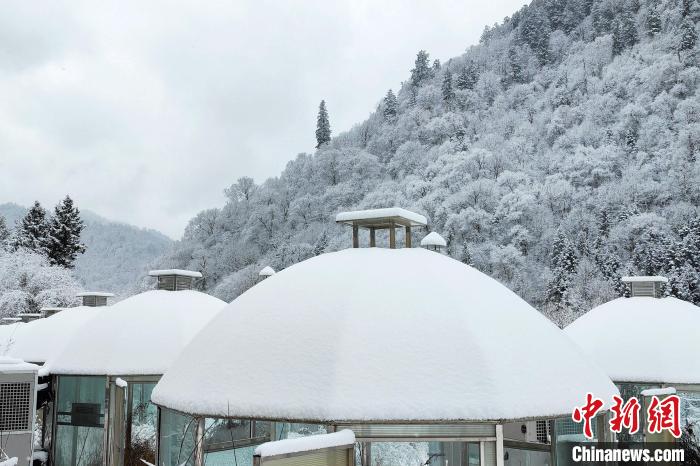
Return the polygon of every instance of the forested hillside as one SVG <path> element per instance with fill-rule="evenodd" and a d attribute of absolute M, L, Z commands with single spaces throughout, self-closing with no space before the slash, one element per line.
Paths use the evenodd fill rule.
<path fill-rule="evenodd" d="M 419 53 L 409 79 L 395 92 L 389 91 L 366 121 L 322 144 L 315 154 L 299 154 L 279 176 L 257 184 L 245 177 L 225 190 L 229 200 L 223 208 L 204 211 L 192 219 L 174 253 L 162 259 L 162 265 L 198 269 L 205 274 L 204 288 L 229 301 L 254 283 L 258 270 L 267 264 L 279 269 L 313 255 L 350 246 L 349 232 L 333 224 L 333 215 L 346 209 L 400 206 L 426 214 L 431 228 L 448 239 L 448 254 L 502 281 L 561 325 L 597 304 L 620 293 L 619 276 L 626 274 L 664 274 L 671 279 L 667 292 L 700 304 L 700 112 L 697 34 L 700 6 L 697 0 L 536 0 L 499 24 L 485 30 L 480 43 L 445 63 L 431 62 L 427 53 Z M 333 102 L 327 102 L 331 125 L 333 120 Z"/>

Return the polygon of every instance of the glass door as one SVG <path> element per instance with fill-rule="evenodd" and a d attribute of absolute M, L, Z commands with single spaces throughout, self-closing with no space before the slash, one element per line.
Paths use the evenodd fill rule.
<path fill-rule="evenodd" d="M 106 382 L 106 378 L 97 376 L 59 376 L 57 380 L 56 423 L 56 432 L 54 446 L 54 465 L 59 466 L 102 466 L 104 449 L 104 433 Z"/>
<path fill-rule="evenodd" d="M 154 465 L 156 454 L 156 442 L 157 408 L 149 399 L 157 381 L 145 381 L 144 380 L 125 378 L 126 380 L 119 378 L 113 379 L 110 384 L 111 399 L 110 404 L 110 465 L 115 466 L 143 466 L 145 461 Z"/>

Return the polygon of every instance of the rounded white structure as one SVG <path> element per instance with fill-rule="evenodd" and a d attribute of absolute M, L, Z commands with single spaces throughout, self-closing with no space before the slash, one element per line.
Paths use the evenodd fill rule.
<path fill-rule="evenodd" d="M 226 302 L 203 293 L 189 290 L 176 292 L 160 290 L 153 290 L 136 295 L 110 306 L 100 308 L 98 317 L 87 322 L 80 328 L 77 336 L 69 341 L 62 350 L 47 362 L 51 374 L 100 375 L 159 375 L 165 372 L 192 337 L 218 312 L 224 307 Z"/>
<path fill-rule="evenodd" d="M 632 297 L 616 299 L 598 306 L 576 320 L 565 329 L 565 333 L 573 340 L 616 382 L 644 382 L 666 384 L 700 384 L 700 308 L 688 302 L 674 298 Z"/>
<path fill-rule="evenodd" d="M 10 331 L 6 332 L 0 331 L 0 354 L 4 347 L 5 354 L 38 364 L 42 364 L 62 350 L 80 331 L 82 326 L 101 312 L 104 307 L 96 307 L 80 306 L 72 308 L 65 309 L 47 318 L 41 318 L 25 324 L 13 324 L 8 326 Z"/>
<path fill-rule="evenodd" d="M 502 284 L 455 260 L 421 249 L 371 249 L 349 249 L 318 256 L 287 268 L 247 291 L 216 316 L 192 341 L 155 388 L 152 399 L 156 404 L 184 413 L 204 416 L 288 420 L 295 422 L 437 422 L 521 419 L 567 415 L 591 392 L 608 401 L 618 392 L 610 380 L 552 323 Z"/>

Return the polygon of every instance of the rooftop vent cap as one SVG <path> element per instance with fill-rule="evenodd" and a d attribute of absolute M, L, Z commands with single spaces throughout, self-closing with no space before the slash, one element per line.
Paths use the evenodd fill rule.
<path fill-rule="evenodd" d="M 259 272 L 259 276 L 263 278 L 266 278 L 275 274 L 276 273 L 274 269 L 270 266 L 266 266 Z"/>
<path fill-rule="evenodd" d="M 446 240 L 440 235 L 436 232 L 431 232 L 421 240 L 421 246 L 427 249 L 436 251 L 440 251 L 442 248 L 447 246 Z"/>
<path fill-rule="evenodd" d="M 55 307 L 42 307 L 40 310 L 40 314 L 41 314 L 43 318 L 49 317 L 58 313 L 62 311 L 65 308 Z"/>
<path fill-rule="evenodd" d="M 199 272 L 195 271 L 176 269 L 169 269 L 165 270 L 153 270 L 149 272 L 149 276 L 157 277 L 158 283 L 157 289 L 161 290 L 174 291 L 189 290 L 193 289 L 194 281 L 196 279 L 202 278 L 203 275 Z"/>
<path fill-rule="evenodd" d="M 42 314 L 40 313 L 20 313 L 15 317 L 18 317 L 22 322 L 27 323 L 42 318 Z"/>
<path fill-rule="evenodd" d="M 343 212 L 336 215 L 336 223 L 342 223 L 352 226 L 352 248 L 359 248 L 359 228 L 361 227 L 369 230 L 370 234 L 370 247 L 376 247 L 376 239 L 375 234 L 376 230 L 389 229 L 389 247 L 393 249 L 396 245 L 395 229 L 401 227 L 405 228 L 405 247 L 409 248 L 412 247 L 411 234 L 412 227 L 418 226 L 423 227 L 427 225 L 427 220 L 423 215 L 401 208 L 394 207 L 390 208 L 385 208 L 366 210 Z"/>
<path fill-rule="evenodd" d="M 659 298 L 661 295 L 661 290 L 662 284 L 668 283 L 668 279 L 666 277 L 658 276 L 626 276 L 621 279 L 623 283 L 629 284 L 632 297 L 648 297 Z"/>
<path fill-rule="evenodd" d="M 107 299 L 115 296 L 111 293 L 99 292 L 95 292 L 89 291 L 85 292 L 77 293 L 76 296 L 82 298 L 82 306 L 94 307 L 107 306 Z"/>

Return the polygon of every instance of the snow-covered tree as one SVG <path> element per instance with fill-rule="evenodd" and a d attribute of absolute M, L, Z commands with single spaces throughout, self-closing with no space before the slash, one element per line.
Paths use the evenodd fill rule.
<path fill-rule="evenodd" d="M 325 99 L 320 102 L 319 109 L 317 119 L 316 138 L 317 142 L 317 149 L 324 145 L 330 142 L 331 138 L 331 131 L 328 113 L 326 107 Z"/>
<path fill-rule="evenodd" d="M 48 251 L 48 236 L 49 232 L 48 221 L 45 210 L 37 200 L 33 205 L 17 226 L 15 234 L 14 243 L 14 248 L 24 248 L 45 255 Z"/>
<path fill-rule="evenodd" d="M 41 307 L 50 306 L 68 307 L 78 304 L 78 298 L 74 295 L 82 289 L 68 270 L 62 267 L 50 265 L 46 257 L 26 249 L 19 249 L 15 251 L 0 251 L 0 317 L 12 316 L 24 312 L 37 312 Z"/>
<path fill-rule="evenodd" d="M 478 71 L 476 65 L 470 61 L 463 67 L 460 72 L 456 81 L 456 87 L 461 90 L 472 90 L 475 86 L 478 81 Z"/>
<path fill-rule="evenodd" d="M 445 104 L 449 107 L 454 99 L 454 95 L 455 96 L 452 84 L 452 73 L 446 70 L 443 78 L 441 90 L 442 90 L 442 97 Z"/>
<path fill-rule="evenodd" d="M 429 54 L 424 50 L 420 50 L 417 55 L 414 67 L 411 71 L 411 79 L 410 81 L 413 86 L 418 87 L 433 76 L 433 71 L 430 66 L 429 61 Z"/>
<path fill-rule="evenodd" d="M 383 114 L 384 118 L 388 121 L 393 121 L 397 115 L 398 107 L 398 102 L 396 97 L 392 90 L 393 89 L 389 89 L 386 95 L 383 100 Z"/>
<path fill-rule="evenodd" d="M 7 226 L 6 221 L 4 217 L 0 215 L 0 249 L 4 249 L 8 248 L 10 244 L 11 234 Z"/>
<path fill-rule="evenodd" d="M 85 246 L 81 241 L 81 236 L 84 226 L 83 222 L 80 217 L 80 213 L 70 197 L 66 196 L 67 197 L 55 207 L 54 213 L 49 222 L 49 233 L 47 239 L 47 255 L 51 265 L 56 265 L 68 268 L 73 268 L 77 255 L 85 252 Z"/>

